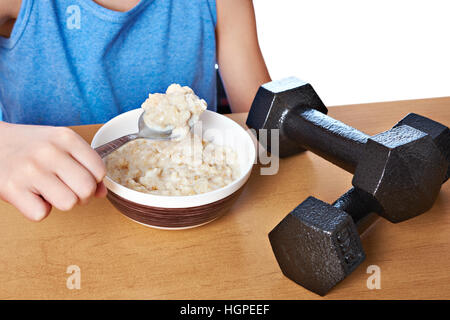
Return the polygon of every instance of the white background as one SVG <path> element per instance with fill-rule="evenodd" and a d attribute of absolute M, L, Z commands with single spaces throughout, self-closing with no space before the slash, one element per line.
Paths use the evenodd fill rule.
<path fill-rule="evenodd" d="M 445 96 L 450 96 L 450 0 L 380 0 L 374 1 L 360 0 L 254 0 L 260 45 L 273 80 L 293 75 L 311 83 L 327 105 L 336 105 Z"/>

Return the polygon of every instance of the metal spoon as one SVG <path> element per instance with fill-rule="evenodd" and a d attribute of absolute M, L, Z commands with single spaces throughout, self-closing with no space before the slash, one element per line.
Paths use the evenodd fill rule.
<path fill-rule="evenodd" d="M 109 142 L 94 149 L 100 156 L 102 159 L 123 145 L 133 140 L 140 138 L 148 139 L 153 140 L 170 140 L 175 138 L 171 136 L 172 132 L 172 129 L 162 131 L 152 128 L 148 127 L 144 120 L 143 116 L 145 112 L 143 112 L 139 118 L 138 124 L 139 132 L 137 133 L 126 135 Z"/>

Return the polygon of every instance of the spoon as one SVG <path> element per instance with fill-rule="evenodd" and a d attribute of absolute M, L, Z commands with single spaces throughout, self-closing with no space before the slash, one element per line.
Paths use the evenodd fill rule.
<path fill-rule="evenodd" d="M 138 126 L 139 132 L 131 134 L 126 135 L 109 142 L 98 147 L 94 149 L 100 156 L 102 159 L 123 145 L 131 141 L 136 139 L 141 138 L 152 140 L 160 140 L 158 141 L 166 140 L 170 140 L 176 137 L 171 137 L 172 129 L 160 130 L 148 127 L 144 120 L 143 116 L 145 112 L 144 112 L 139 116 Z"/>

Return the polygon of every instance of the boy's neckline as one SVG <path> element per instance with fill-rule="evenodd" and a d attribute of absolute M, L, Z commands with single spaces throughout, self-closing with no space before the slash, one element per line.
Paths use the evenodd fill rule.
<path fill-rule="evenodd" d="M 91 0 L 91 2 L 93 2 L 102 7 L 106 9 L 111 11 L 116 12 L 126 13 L 132 10 L 139 5 L 142 1 L 142 0 L 137 1 L 135 5 L 128 9 L 124 11 L 116 10 L 108 7 L 103 4 L 99 3 L 102 1 L 98 0 Z"/>
<path fill-rule="evenodd" d="M 78 0 L 83 7 L 104 20 L 107 20 L 113 22 L 121 22 L 125 19 L 134 14 L 138 12 L 147 5 L 154 0 L 140 0 L 134 7 L 127 11 L 118 11 L 107 8 L 101 5 L 93 0 Z"/>

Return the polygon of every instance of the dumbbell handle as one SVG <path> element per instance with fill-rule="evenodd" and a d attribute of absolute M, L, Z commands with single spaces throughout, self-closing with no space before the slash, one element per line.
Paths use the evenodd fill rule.
<path fill-rule="evenodd" d="M 330 117 L 323 113 L 314 109 L 299 107 L 290 110 L 287 115 L 282 129 L 287 136 L 292 140 L 297 142 L 299 146 L 311 151 L 349 172 L 354 173 L 356 166 L 364 151 L 364 146 L 369 136 L 358 130 Z"/>
<path fill-rule="evenodd" d="M 368 194 L 363 191 L 353 187 L 346 193 L 336 200 L 332 205 L 337 208 L 344 211 L 350 215 L 355 223 L 360 234 L 361 234 L 379 217 L 376 213 L 379 209 L 378 204 L 375 199 Z"/>

